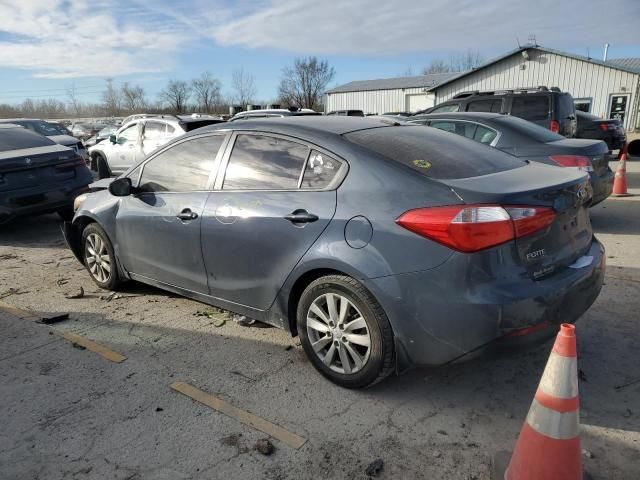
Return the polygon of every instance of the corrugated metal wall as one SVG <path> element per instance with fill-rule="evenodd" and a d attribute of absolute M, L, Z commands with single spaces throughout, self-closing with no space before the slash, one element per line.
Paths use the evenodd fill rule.
<path fill-rule="evenodd" d="M 608 115 L 609 102 L 611 94 L 629 94 L 627 119 L 625 123 L 627 129 L 640 124 L 637 104 L 638 86 L 640 75 L 628 73 L 623 71 L 563 56 L 536 50 L 529 50 L 529 60 L 525 60 L 520 53 L 514 55 L 437 89 L 436 103 L 444 102 L 459 92 L 474 90 L 488 90 L 545 85 L 549 87 L 555 86 L 570 93 L 575 98 L 592 98 L 591 113 L 603 117 Z"/>
<path fill-rule="evenodd" d="M 325 109 L 326 112 L 335 110 L 352 109 L 360 109 L 366 114 L 381 114 L 386 112 L 403 111 L 407 108 L 406 103 L 406 95 L 411 94 L 424 94 L 427 99 L 427 105 L 432 107 L 435 97 L 434 93 L 424 93 L 422 88 L 407 88 L 405 89 L 383 90 L 371 91 L 336 93 L 328 94 L 326 98 Z"/>

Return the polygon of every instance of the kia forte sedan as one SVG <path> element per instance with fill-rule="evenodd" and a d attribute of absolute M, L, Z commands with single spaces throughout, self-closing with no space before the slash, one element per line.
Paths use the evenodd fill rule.
<path fill-rule="evenodd" d="M 436 365 L 456 361 L 505 346 L 535 343 L 555 335 L 560 322 L 575 322 L 591 305 L 601 289 L 604 272 L 603 248 L 593 235 L 587 208 L 592 191 L 586 174 L 522 160 L 470 140 L 433 129 L 376 119 L 340 117 L 303 117 L 236 122 L 198 129 L 167 144 L 119 178 L 93 184 L 96 191 L 78 199 L 75 218 L 64 226 L 68 244 L 100 288 L 115 289 L 124 279 L 143 282 L 274 325 L 300 336 L 303 348 L 316 369 L 338 385 L 355 388 L 368 386 L 412 365 Z"/>

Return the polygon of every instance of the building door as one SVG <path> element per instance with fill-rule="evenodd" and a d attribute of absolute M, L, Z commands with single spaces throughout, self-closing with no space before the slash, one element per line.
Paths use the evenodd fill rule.
<path fill-rule="evenodd" d="M 629 94 L 615 94 L 610 96 L 610 102 L 608 112 L 608 118 L 615 119 L 619 120 L 624 127 L 625 123 L 629 105 Z"/>
<path fill-rule="evenodd" d="M 419 94 L 406 94 L 406 111 L 411 112 L 416 112 L 433 106 L 433 100 L 426 94 L 423 93 Z"/>

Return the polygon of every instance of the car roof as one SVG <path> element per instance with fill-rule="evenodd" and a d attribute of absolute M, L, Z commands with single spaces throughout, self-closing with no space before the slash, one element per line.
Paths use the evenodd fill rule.
<path fill-rule="evenodd" d="M 5 129 L 20 128 L 24 129 L 25 128 L 21 125 L 8 122 L 4 122 L 4 119 L 1 124 L 0 122 L 0 128 Z"/>
<path fill-rule="evenodd" d="M 234 122 L 203 127 L 191 133 L 196 134 L 204 131 L 225 130 L 262 130 L 277 133 L 291 133 L 324 134 L 328 133 L 340 135 L 360 130 L 392 126 L 401 124 L 390 119 L 359 117 L 324 116 L 301 116 L 297 118 L 285 117 L 266 119 L 247 120 L 242 122 Z"/>
<path fill-rule="evenodd" d="M 415 118 L 447 118 L 463 120 L 488 120 L 500 117 L 505 117 L 506 115 L 500 113 L 478 112 L 439 112 L 437 113 L 419 113 L 413 116 L 407 117 L 405 121 L 410 121 Z"/>

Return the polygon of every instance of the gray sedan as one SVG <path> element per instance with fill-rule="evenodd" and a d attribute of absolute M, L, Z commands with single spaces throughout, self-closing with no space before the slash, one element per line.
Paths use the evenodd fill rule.
<path fill-rule="evenodd" d="M 418 126 L 400 126 L 387 120 L 343 117 L 303 117 L 237 122 L 199 129 L 170 142 L 116 180 L 103 180 L 79 204 L 73 222 L 64 225 L 69 246 L 101 288 L 113 289 L 124 280 L 140 281 L 277 326 L 299 336 L 312 365 L 332 381 L 349 388 L 365 387 L 412 365 L 443 364 L 500 348 L 538 342 L 555 335 L 561 322 L 575 322 L 598 296 L 604 276 L 602 245 L 592 235 L 587 208 L 592 193 L 586 174 L 524 161 L 459 136 Z"/>
<path fill-rule="evenodd" d="M 609 149 L 605 142 L 599 140 L 577 139 L 569 139 L 533 123 L 514 116 L 493 113 L 451 112 L 447 113 L 416 115 L 405 119 L 411 124 L 422 124 L 457 134 L 494 147 L 524 160 L 533 161 L 564 167 L 571 167 L 589 173 L 594 192 L 591 206 L 605 200 L 612 192 L 614 175 L 608 165 L 609 157 Z"/>

